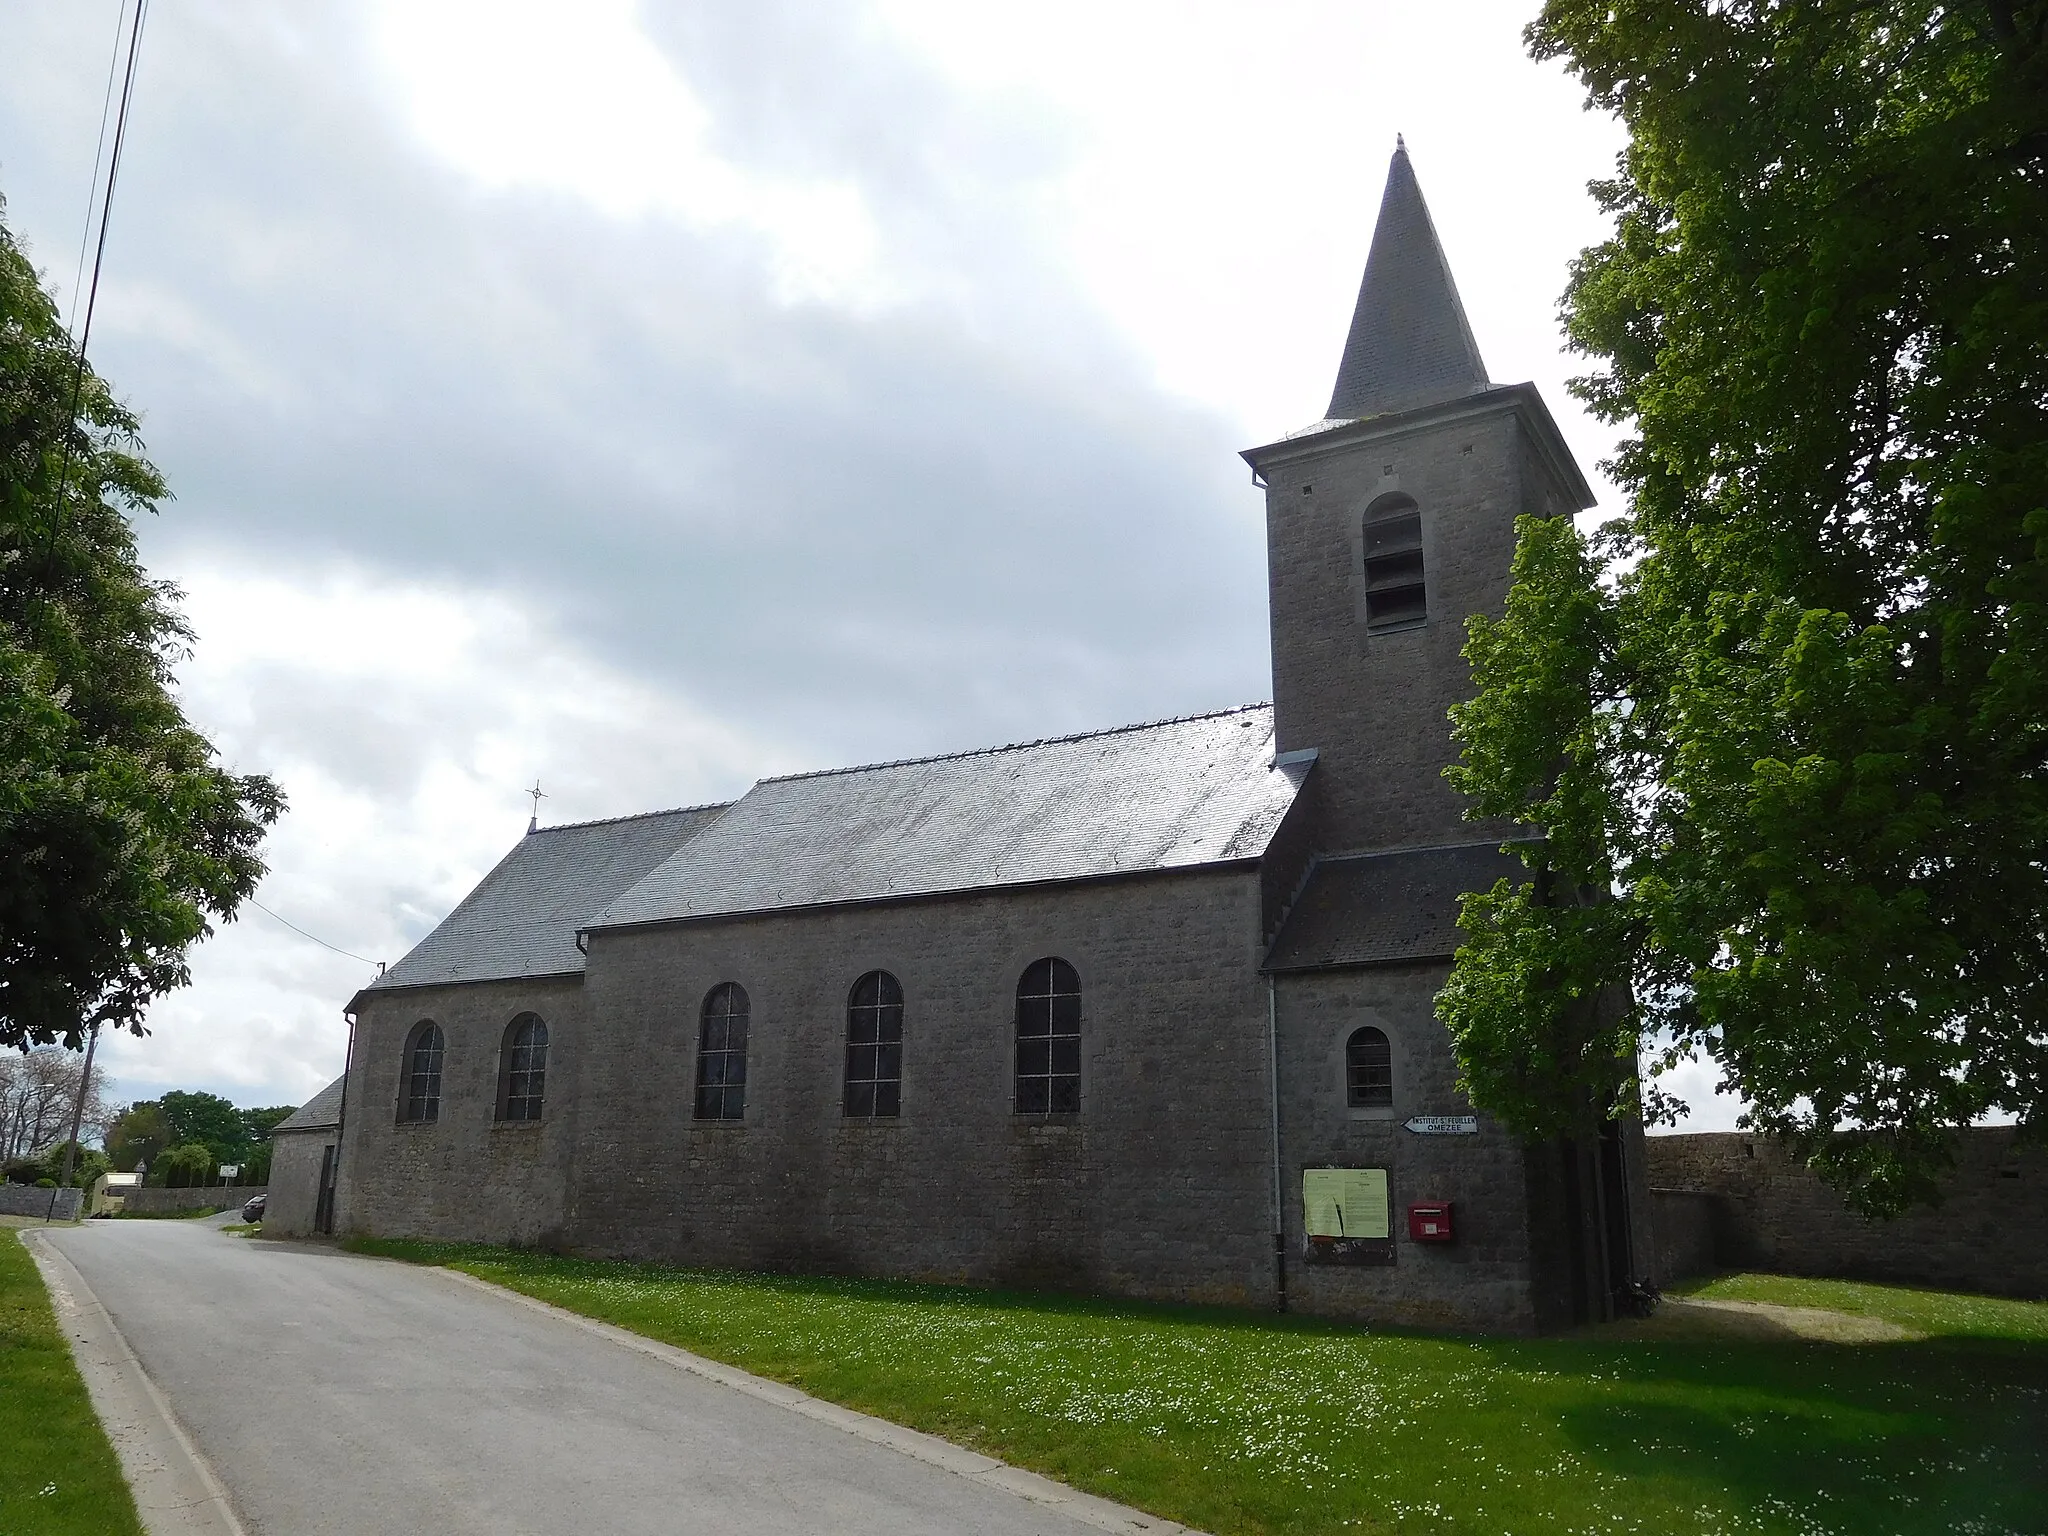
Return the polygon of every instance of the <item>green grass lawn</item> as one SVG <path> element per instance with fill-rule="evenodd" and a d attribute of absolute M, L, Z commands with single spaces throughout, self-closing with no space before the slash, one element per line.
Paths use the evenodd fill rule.
<path fill-rule="evenodd" d="M 0 1532 L 60 1536 L 141 1536 L 142 1528 L 113 1450 L 95 1414 L 31 1257 L 14 1230 L 0 1230 Z"/>
<path fill-rule="evenodd" d="M 1926 1338 L 1876 1346 L 1733 1337 L 1628 1339 L 1593 1332 L 1539 1340 L 1477 1339 L 1370 1330 L 1257 1313 L 893 1283 L 659 1269 L 465 1245 L 357 1241 L 357 1251 L 444 1265 L 947 1438 L 1210 1532 L 1791 1533 L 1795 1534 L 2048 1532 L 2048 1306 L 1996 1302 L 1991 1312 L 1906 1301 Z"/>

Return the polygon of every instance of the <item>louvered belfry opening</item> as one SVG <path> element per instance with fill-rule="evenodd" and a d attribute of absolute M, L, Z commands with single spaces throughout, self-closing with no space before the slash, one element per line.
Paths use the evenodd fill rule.
<path fill-rule="evenodd" d="M 1375 502 L 1364 517 L 1364 565 L 1367 631 L 1377 633 L 1416 626 L 1426 621 L 1427 609 L 1423 551 L 1419 509 L 1411 499 L 1397 495 Z"/>

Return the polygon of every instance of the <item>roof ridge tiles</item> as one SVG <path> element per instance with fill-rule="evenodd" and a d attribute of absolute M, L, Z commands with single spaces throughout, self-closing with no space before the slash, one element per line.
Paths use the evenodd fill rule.
<path fill-rule="evenodd" d="M 1086 741 L 1195 721 L 1221 718 L 1271 707 L 1269 700 L 1062 735 L 959 751 L 766 777 L 756 781 L 761 784 L 781 783 L 862 773 L 894 768 L 983 757 L 1047 746 Z"/>
<path fill-rule="evenodd" d="M 617 816 L 551 824 L 536 828 L 527 835 L 538 836 L 560 831 L 583 829 L 674 815 L 729 808 L 736 802 L 730 801 L 710 802 L 694 805 L 653 810 Z"/>

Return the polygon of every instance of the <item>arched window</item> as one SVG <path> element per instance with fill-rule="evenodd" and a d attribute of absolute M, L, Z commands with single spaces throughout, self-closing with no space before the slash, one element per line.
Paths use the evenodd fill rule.
<path fill-rule="evenodd" d="M 903 998 L 900 982 L 887 971 L 871 971 L 854 984 L 849 1000 L 843 1113 L 849 1117 L 897 1116 L 900 1110 Z"/>
<path fill-rule="evenodd" d="M 526 1012 L 516 1017 L 508 1027 L 502 1054 L 500 1107 L 499 1119 L 507 1121 L 537 1121 L 542 1117 L 549 1039 L 548 1026 L 537 1016 Z"/>
<path fill-rule="evenodd" d="M 410 1033 L 405 1050 L 400 1119 L 411 1122 L 434 1122 L 438 1120 L 444 1047 L 444 1037 L 439 1027 L 431 1021 L 420 1021 Z"/>
<path fill-rule="evenodd" d="M 744 1114 L 749 999 L 742 986 L 728 982 L 715 987 L 706 997 L 702 1007 L 699 1042 L 695 1117 L 708 1120 L 741 1120 Z"/>
<path fill-rule="evenodd" d="M 1363 1026 L 1352 1033 L 1346 1045 L 1346 1084 L 1348 1105 L 1352 1108 L 1389 1108 L 1393 1104 L 1391 1053 L 1388 1038 L 1380 1029 Z"/>
<path fill-rule="evenodd" d="M 1368 633 L 1406 628 L 1424 623 L 1427 614 L 1424 566 L 1419 511 L 1415 503 L 1405 496 L 1393 495 L 1376 500 L 1364 514 L 1363 539 L 1366 613 Z"/>
<path fill-rule="evenodd" d="M 1034 962 L 1023 972 L 1017 987 L 1015 1109 L 1022 1114 L 1072 1113 L 1080 1110 L 1080 983 L 1074 968 L 1062 959 L 1048 957 Z"/>

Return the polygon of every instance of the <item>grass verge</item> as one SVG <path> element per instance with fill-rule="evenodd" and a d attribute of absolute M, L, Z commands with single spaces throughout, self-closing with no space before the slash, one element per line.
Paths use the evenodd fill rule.
<path fill-rule="evenodd" d="M 1701 1298 L 1813 1308 L 1877 1319 L 1929 1337 L 1970 1338 L 2048 1344 L 2048 1303 L 1868 1283 L 1756 1274 L 1735 1274 L 1690 1282 L 1674 1289 L 1674 1294 Z"/>
<path fill-rule="evenodd" d="M 570 1259 L 481 1246 L 357 1240 L 355 1251 L 444 1265 L 1055 1476 L 1077 1486 L 1216 1533 L 1497 1531 L 1519 1533 L 1998 1533 L 2048 1530 L 2048 1351 L 2034 1334 L 1952 1330 L 1907 1343 L 1848 1346 L 1787 1339 L 1614 1340 L 1591 1334 L 1536 1340 L 1472 1339 L 1368 1330 L 1267 1314 L 896 1283 L 679 1270 Z"/>
<path fill-rule="evenodd" d="M 211 1217 L 228 1208 L 224 1206 L 203 1206 L 197 1208 L 158 1212 L 133 1212 L 124 1210 L 114 1214 L 114 1219 L 145 1220 L 185 1220 Z"/>
<path fill-rule="evenodd" d="M 16 1234 L 0 1229 L 0 1448 L 0 1532 L 63 1536 L 141 1536 L 142 1528 L 116 1456 L 94 1411 L 31 1256 Z"/>

